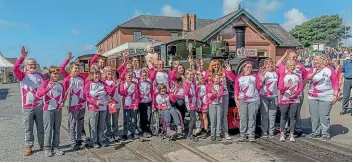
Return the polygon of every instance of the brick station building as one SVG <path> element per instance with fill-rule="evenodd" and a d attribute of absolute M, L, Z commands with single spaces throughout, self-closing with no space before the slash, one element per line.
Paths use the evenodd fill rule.
<path fill-rule="evenodd" d="M 261 56 L 266 56 L 277 60 L 285 53 L 286 49 L 290 49 L 294 50 L 299 47 L 300 43 L 283 28 L 279 24 L 273 23 L 261 23 L 243 8 L 239 7 L 239 9 L 216 20 L 208 19 L 203 19 L 197 18 L 195 14 L 185 14 L 181 17 L 154 16 L 150 15 L 141 15 L 119 25 L 115 28 L 106 36 L 102 40 L 96 44 L 97 48 L 103 49 L 103 55 L 109 57 L 112 51 L 122 45 L 147 36 L 148 37 L 166 43 L 178 39 L 185 39 L 196 40 L 209 43 L 214 40 L 223 40 L 228 41 L 230 51 L 235 51 L 235 44 L 236 40 L 235 33 L 232 27 L 240 22 L 246 25 L 245 34 L 245 48 L 250 49 L 257 49 L 258 54 Z"/>

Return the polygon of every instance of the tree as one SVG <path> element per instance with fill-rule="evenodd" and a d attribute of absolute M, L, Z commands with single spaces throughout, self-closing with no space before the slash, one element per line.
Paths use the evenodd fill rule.
<path fill-rule="evenodd" d="M 298 38 L 299 36 L 299 40 L 303 47 L 309 47 L 313 42 L 322 41 L 327 41 L 329 46 L 337 46 L 337 43 L 341 42 L 342 39 L 345 39 L 345 35 L 349 38 L 351 37 L 348 32 L 351 28 L 352 27 L 346 27 L 346 34 L 345 31 L 345 27 L 343 24 L 343 20 L 339 15 L 335 15 L 327 16 L 329 15 L 325 15 L 310 20 L 306 22 L 301 25 L 297 26 L 289 32 L 293 37 Z"/>

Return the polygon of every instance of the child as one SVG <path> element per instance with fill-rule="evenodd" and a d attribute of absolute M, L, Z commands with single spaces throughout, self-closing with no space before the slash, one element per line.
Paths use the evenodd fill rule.
<path fill-rule="evenodd" d="M 162 112 L 163 118 L 165 122 L 167 135 L 173 139 L 175 139 L 177 135 L 174 131 L 170 128 L 172 124 L 171 117 L 173 118 L 174 125 L 176 125 L 178 129 L 182 129 L 181 115 L 180 114 L 178 110 L 171 106 L 170 101 L 169 95 L 167 93 L 167 88 L 165 85 L 161 84 L 157 87 L 157 94 L 155 98 L 155 108 Z"/>
<path fill-rule="evenodd" d="M 108 104 L 108 109 L 106 117 L 106 122 L 105 137 L 110 141 L 115 141 L 119 140 L 118 133 L 118 126 L 119 110 L 120 106 L 119 99 L 117 98 L 113 98 L 116 92 L 115 91 L 113 96 L 108 96 L 109 106 Z M 111 89 L 115 89 L 115 86 L 118 84 L 116 79 L 114 75 L 113 74 L 112 69 L 110 66 L 106 66 L 103 70 L 102 81 Z"/>
<path fill-rule="evenodd" d="M 213 79 L 213 83 L 207 86 L 207 92 L 209 100 L 209 114 L 211 125 L 211 140 L 213 141 L 217 140 L 220 141 L 222 140 L 221 135 L 221 130 L 223 109 L 225 109 L 221 106 L 223 106 L 222 101 L 223 101 L 222 97 L 224 92 L 224 87 L 221 83 L 221 76 L 218 74 L 214 73 L 212 77 Z"/>
<path fill-rule="evenodd" d="M 198 75 L 197 73 L 197 78 L 198 84 L 196 85 L 197 103 L 197 108 L 201 122 L 202 132 L 202 138 L 205 139 L 207 138 L 208 128 L 208 119 L 207 115 L 208 111 L 208 99 L 206 89 L 207 91 L 207 87 L 205 83 L 204 76 L 203 74 L 199 73 Z"/>
<path fill-rule="evenodd" d="M 111 94 L 115 90 L 110 87 L 108 87 L 105 83 L 101 81 L 101 74 L 99 69 L 96 65 L 92 65 L 90 70 L 88 82 L 85 84 L 84 91 L 86 99 L 88 103 L 89 120 L 91 137 L 92 141 L 92 144 L 94 148 L 98 148 L 101 146 L 100 145 L 104 147 L 108 145 L 104 140 L 104 133 L 106 117 L 106 113 L 108 102 L 108 97 L 112 95 Z"/>
<path fill-rule="evenodd" d="M 186 105 L 188 112 L 189 110 L 190 120 L 188 136 L 187 138 L 190 140 L 197 141 L 197 138 L 192 134 L 195 126 L 196 120 L 196 112 L 197 106 L 196 99 L 196 88 L 194 78 L 195 75 L 194 74 L 189 68 L 186 72 L 186 79 L 184 83 L 184 88 Z"/>
<path fill-rule="evenodd" d="M 138 107 L 138 104 L 140 96 L 140 92 L 138 84 L 132 81 L 133 76 L 131 71 L 127 71 L 125 75 L 126 81 L 123 81 L 119 86 L 119 93 L 121 94 L 123 103 L 124 125 L 124 134 L 122 140 L 131 139 L 133 140 L 137 138 L 137 136 L 138 132 L 136 127 L 137 127 L 136 115 Z"/>
<path fill-rule="evenodd" d="M 263 138 L 267 138 L 269 134 L 270 138 L 274 138 L 275 118 L 276 118 L 277 108 L 277 91 L 278 73 L 275 69 L 274 61 L 266 59 L 264 62 L 264 66 L 265 68 L 262 72 L 258 72 L 258 77 L 261 81 L 257 83 L 261 89 L 260 89 L 259 93 L 261 97 L 260 110 L 261 115 L 262 135 Z"/>
<path fill-rule="evenodd" d="M 65 101 L 69 101 L 69 106 L 64 106 L 68 108 L 69 134 L 72 142 L 72 146 L 74 150 L 78 149 L 81 145 L 82 141 L 81 137 L 85 137 L 84 128 L 84 120 L 86 100 L 84 96 L 84 92 L 85 78 L 79 75 L 79 71 L 80 65 L 75 62 L 70 63 L 70 75 L 66 72 L 65 68 L 72 58 L 73 58 L 71 53 L 68 53 L 67 59 L 65 60 L 59 68 L 61 74 L 64 78 L 63 85 L 65 91 Z"/>
<path fill-rule="evenodd" d="M 64 91 L 63 85 L 58 82 L 59 74 L 59 68 L 56 66 L 51 66 L 49 69 L 50 80 L 45 80 L 41 85 L 38 91 L 38 97 L 44 96 L 43 101 L 44 101 L 43 114 L 44 130 L 45 134 L 44 138 L 45 156 L 49 157 L 53 156 L 53 152 L 58 155 L 62 155 L 65 153 L 59 149 L 60 137 L 60 130 L 62 117 L 62 113 L 61 109 L 63 105 Z"/>
<path fill-rule="evenodd" d="M 16 62 L 13 68 L 14 73 L 16 77 L 20 82 L 21 95 L 22 105 L 22 121 L 24 126 L 25 140 L 25 148 L 24 155 L 28 156 L 32 154 L 32 149 L 34 142 L 34 137 L 33 133 L 34 121 L 37 129 L 38 142 L 40 147 L 39 150 L 44 150 L 44 138 L 43 117 L 42 102 L 42 98 L 37 97 L 37 93 L 38 89 L 45 78 L 44 78 L 43 74 L 36 72 L 36 67 L 37 63 L 35 59 L 31 58 L 26 61 L 24 66 L 25 72 L 21 71 L 20 67 L 26 57 L 27 57 L 28 53 L 25 49 L 25 47 L 22 47 L 21 52 L 21 56 Z"/>
<path fill-rule="evenodd" d="M 152 93 L 153 95 L 152 83 L 149 81 L 148 76 L 148 70 L 146 69 L 142 69 L 141 72 L 141 78 L 139 82 L 140 97 L 139 106 L 138 106 L 140 114 L 140 124 L 142 132 L 144 137 L 148 138 L 151 137 L 150 128 L 150 119 L 152 112 Z"/>

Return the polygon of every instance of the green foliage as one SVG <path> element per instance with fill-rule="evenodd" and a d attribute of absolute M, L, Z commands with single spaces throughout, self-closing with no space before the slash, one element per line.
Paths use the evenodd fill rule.
<path fill-rule="evenodd" d="M 346 34 L 345 31 L 345 27 L 343 23 L 343 19 L 338 15 L 334 15 L 328 16 L 329 15 L 325 15 L 310 20 L 306 22 L 301 25 L 297 26 L 289 32 L 293 37 L 298 38 L 298 34 L 299 36 L 299 40 L 303 47 L 307 47 L 311 46 L 312 43 L 320 41 L 327 41 L 329 46 L 337 46 L 337 42 L 339 42 L 343 39 L 345 38 L 345 34 L 349 39 L 351 37 L 348 32 L 349 31 L 351 27 L 346 26 Z"/>

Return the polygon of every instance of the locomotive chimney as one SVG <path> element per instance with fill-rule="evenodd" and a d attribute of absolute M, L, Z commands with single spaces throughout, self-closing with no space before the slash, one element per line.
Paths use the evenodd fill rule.
<path fill-rule="evenodd" d="M 246 24 L 243 22 L 237 22 L 235 26 L 233 27 L 235 31 L 236 41 L 236 49 L 244 47 L 245 49 L 245 34 Z"/>

